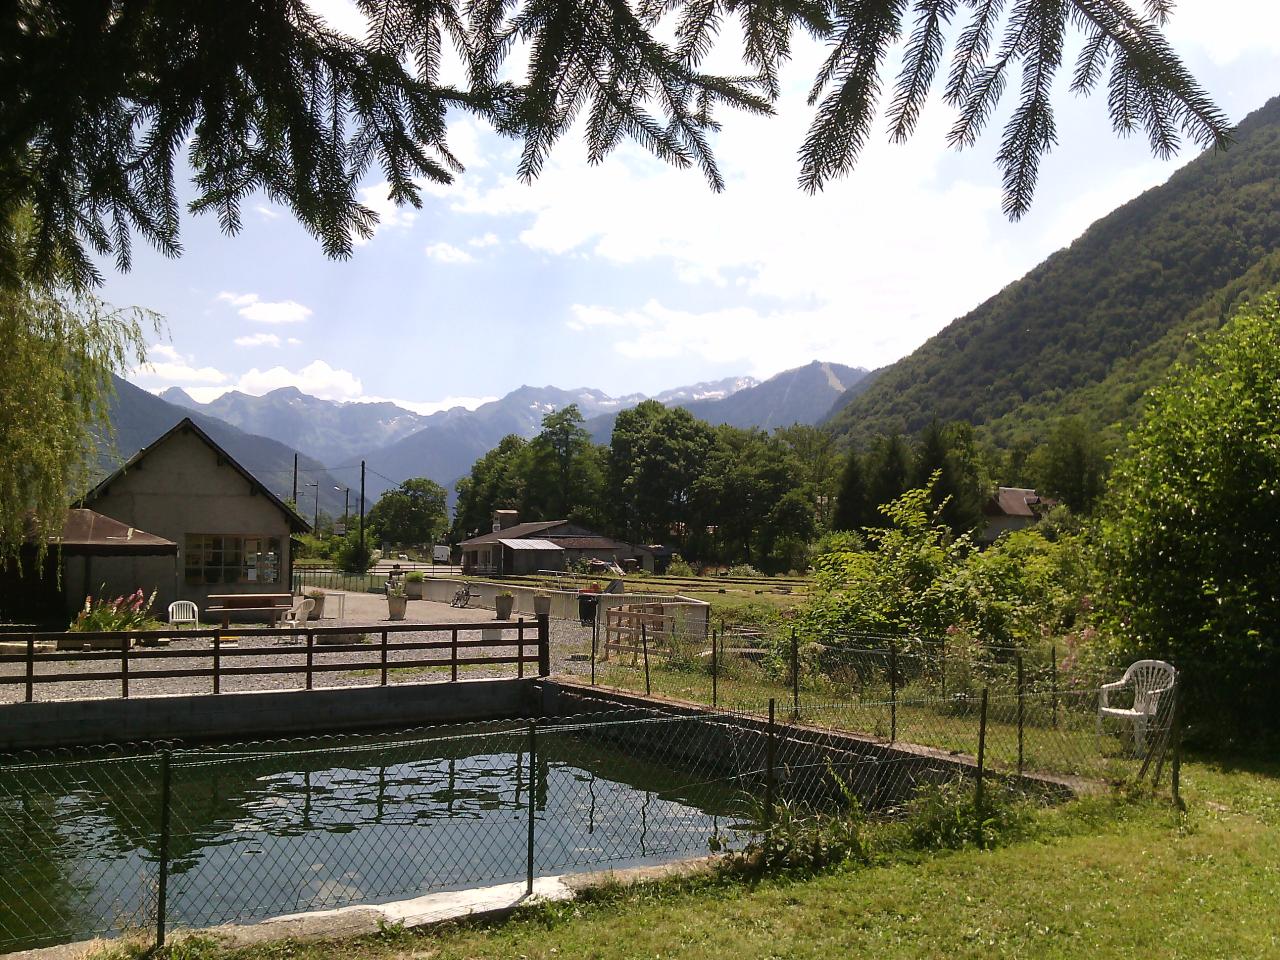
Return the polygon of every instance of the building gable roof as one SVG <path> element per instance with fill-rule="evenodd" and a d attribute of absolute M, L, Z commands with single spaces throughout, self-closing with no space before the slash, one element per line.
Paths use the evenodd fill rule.
<path fill-rule="evenodd" d="M 1000 487 L 984 508 L 983 513 L 988 516 L 1038 517 L 1043 510 L 1055 505 L 1058 501 L 1041 497 L 1034 489 L 1024 488 Z"/>
<path fill-rule="evenodd" d="M 284 514 L 293 532 L 310 532 L 310 524 L 276 495 L 254 475 L 237 461 L 189 417 L 185 417 L 162 435 L 136 452 L 122 465 L 92 488 L 82 499 L 82 504 L 89 504 L 104 494 L 113 483 L 142 461 L 149 453 L 180 433 L 193 433 L 217 455 L 221 464 L 229 465 L 248 481 L 253 489 L 268 498 L 269 502 Z"/>
<path fill-rule="evenodd" d="M 498 531 L 493 531 L 462 541 L 460 545 L 464 547 L 474 545 L 496 542 L 503 539 L 518 539 L 527 538 L 566 524 L 567 520 L 553 520 L 549 521 L 523 522 L 515 524 Z"/>

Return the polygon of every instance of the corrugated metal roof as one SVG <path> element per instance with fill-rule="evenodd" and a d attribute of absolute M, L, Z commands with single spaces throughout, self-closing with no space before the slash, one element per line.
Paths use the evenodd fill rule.
<path fill-rule="evenodd" d="M 523 538 L 517 539 L 498 539 L 500 544 L 513 550 L 522 551 L 532 551 L 555 552 L 562 551 L 562 547 L 548 540 Z"/>

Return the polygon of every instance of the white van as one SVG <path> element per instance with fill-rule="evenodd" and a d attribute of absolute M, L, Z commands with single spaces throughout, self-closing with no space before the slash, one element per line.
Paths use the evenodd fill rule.
<path fill-rule="evenodd" d="M 451 559 L 451 548 L 447 545 L 437 545 L 432 547 L 432 555 L 433 563 L 445 564 L 449 564 Z"/>

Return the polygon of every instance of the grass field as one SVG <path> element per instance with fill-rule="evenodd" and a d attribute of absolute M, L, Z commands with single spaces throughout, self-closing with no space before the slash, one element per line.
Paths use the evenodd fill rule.
<path fill-rule="evenodd" d="M 1120 960 L 1149 956 L 1175 958 L 1272 958 L 1280 956 L 1280 762 L 1201 760 L 1185 765 L 1183 782 L 1189 810 L 1179 815 L 1166 801 L 1109 796 L 1086 799 L 1036 813 L 1028 837 L 998 849 L 924 853 L 904 849 L 887 834 L 877 846 L 870 865 L 848 865 L 810 876 L 784 876 L 751 882 L 720 875 L 605 889 L 576 903 L 527 908 L 505 923 L 456 925 L 418 934 L 392 928 L 374 937 L 342 942 L 279 942 L 228 955 L 209 941 L 178 945 L 171 956 L 192 960 L 233 957 L 237 960 L 494 960 L 498 958 L 622 960 L 713 960 L 768 960 L 843 957 L 888 960 L 944 957 L 958 960 L 1001 958 Z"/>

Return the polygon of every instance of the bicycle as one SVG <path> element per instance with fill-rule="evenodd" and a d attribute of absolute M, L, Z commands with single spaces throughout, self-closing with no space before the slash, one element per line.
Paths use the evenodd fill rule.
<path fill-rule="evenodd" d="M 471 591 L 471 585 L 467 582 L 463 587 L 456 591 L 450 603 L 451 607 L 460 608 L 466 608 L 474 597 Z"/>

